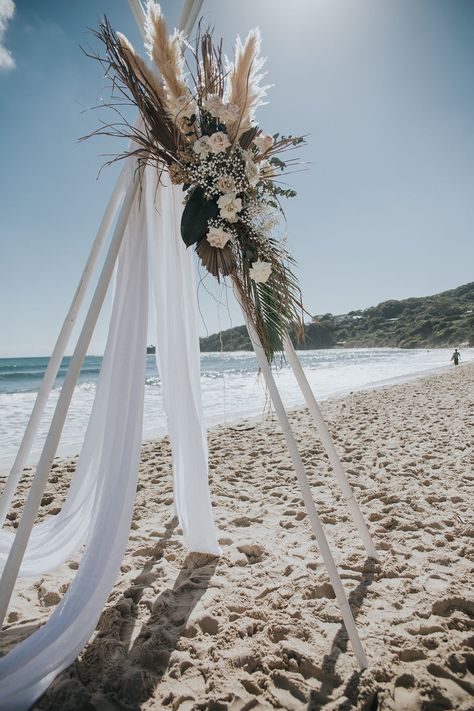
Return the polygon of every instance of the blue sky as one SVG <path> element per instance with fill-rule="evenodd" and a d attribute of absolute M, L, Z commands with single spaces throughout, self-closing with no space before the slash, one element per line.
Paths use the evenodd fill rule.
<path fill-rule="evenodd" d="M 272 89 L 268 104 L 258 114 L 264 131 L 310 135 L 302 156 L 311 163 L 306 171 L 290 177 L 299 197 L 287 204 L 289 244 L 297 260 L 306 304 L 310 313 L 341 313 L 389 299 L 431 294 L 473 280 L 474 167 L 474 2 L 470 0 L 293 0 L 289 3 L 266 0 L 204 1 L 203 14 L 231 52 L 234 35 L 259 25 Z M 117 144 L 102 138 L 78 144 L 76 139 L 97 127 L 97 113 L 85 110 L 107 97 L 107 84 L 96 65 L 79 48 L 95 41 L 88 32 L 105 12 L 115 28 L 127 34 L 137 47 L 141 44 L 126 0 L 16 0 L 14 17 L 6 21 L 11 0 L 0 0 L 0 356 L 47 355 L 51 350 L 79 278 L 117 174 L 117 168 L 105 169 L 97 181 L 103 154 L 120 150 Z M 243 322 L 233 305 L 230 316 L 201 288 L 202 334 Z M 106 335 L 108 303 L 89 352 L 102 353 Z M 162 3 L 171 27 L 177 22 L 181 2 Z"/>

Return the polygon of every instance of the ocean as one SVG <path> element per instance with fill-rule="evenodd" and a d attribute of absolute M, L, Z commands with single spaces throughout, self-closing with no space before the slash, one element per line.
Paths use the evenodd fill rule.
<path fill-rule="evenodd" d="M 450 367 L 451 349 L 325 349 L 299 352 L 300 359 L 317 399 L 321 400 L 359 390 L 411 379 L 422 374 Z M 255 356 L 249 352 L 205 353 L 201 355 L 201 381 L 206 422 L 209 426 L 231 422 L 243 417 L 263 415 L 268 405 L 264 382 L 259 374 Z M 0 472 L 5 472 L 12 464 L 48 362 L 46 357 L 0 359 Z M 68 455 L 79 452 L 94 398 L 95 389 L 102 361 L 102 357 L 88 356 L 85 360 L 64 429 L 59 454 Z M 143 437 L 148 439 L 164 434 L 166 430 L 166 420 L 162 405 L 162 387 L 154 356 L 147 356 Z M 64 379 L 70 359 L 65 357 L 34 444 L 30 464 L 36 462 L 50 423 L 61 384 Z M 303 400 L 290 368 L 284 364 L 273 369 L 286 406 L 293 407 L 302 404 Z M 474 348 L 462 350 L 463 362 L 474 361 Z"/>

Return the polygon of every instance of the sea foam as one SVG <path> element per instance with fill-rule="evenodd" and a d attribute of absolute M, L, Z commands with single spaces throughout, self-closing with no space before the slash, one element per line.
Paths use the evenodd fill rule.
<path fill-rule="evenodd" d="M 380 385 L 410 379 L 429 372 L 450 367 L 451 349 L 326 349 L 310 351 L 300 351 L 299 355 L 309 381 L 318 400 Z M 228 422 L 250 416 L 263 416 L 269 404 L 264 382 L 260 375 L 254 354 L 247 352 L 205 353 L 201 355 L 201 376 L 203 404 L 207 426 Z M 7 471 L 14 459 L 47 364 L 47 358 L 21 358 L 17 359 L 0 359 L 0 472 Z M 88 356 L 85 361 L 66 421 L 58 454 L 74 454 L 79 452 L 91 410 L 102 359 L 95 356 Z M 154 356 L 148 356 L 145 386 L 145 403 L 143 435 L 146 440 L 166 433 L 166 417 L 163 409 L 161 380 L 156 368 Z M 48 429 L 69 362 L 65 358 L 42 420 L 39 433 L 34 442 L 30 463 L 36 462 Z M 286 407 L 296 407 L 304 402 L 289 366 L 284 363 L 273 370 Z M 474 361 L 474 349 L 463 349 L 463 362 Z"/>

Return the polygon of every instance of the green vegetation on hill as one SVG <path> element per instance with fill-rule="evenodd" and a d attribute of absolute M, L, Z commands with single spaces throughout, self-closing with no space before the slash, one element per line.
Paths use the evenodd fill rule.
<path fill-rule="evenodd" d="M 325 314 L 313 317 L 313 321 L 305 326 L 305 340 L 298 347 L 304 349 L 343 347 L 399 347 L 406 348 L 456 346 L 467 343 L 474 346 L 474 282 L 433 296 L 385 301 L 376 306 L 342 315 Z M 217 351 L 252 350 L 245 326 L 240 326 L 201 339 L 201 351 L 206 352 Z"/>

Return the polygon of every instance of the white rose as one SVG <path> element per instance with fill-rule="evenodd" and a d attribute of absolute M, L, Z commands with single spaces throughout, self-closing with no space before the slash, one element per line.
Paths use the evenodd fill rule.
<path fill-rule="evenodd" d="M 203 108 L 212 115 L 212 116 L 225 123 L 233 123 L 238 120 L 240 113 L 239 107 L 235 104 L 229 103 L 225 103 L 216 93 L 208 97 L 203 103 Z"/>
<path fill-rule="evenodd" d="M 215 118 L 219 118 L 225 106 L 225 105 L 221 98 L 216 94 L 211 94 L 203 103 L 203 108 Z"/>
<path fill-rule="evenodd" d="M 206 157 L 210 153 L 211 149 L 209 144 L 209 140 L 205 135 L 195 141 L 193 145 L 193 151 L 201 158 Z"/>
<path fill-rule="evenodd" d="M 236 187 L 234 179 L 230 176 L 226 175 L 219 178 L 216 182 L 216 187 L 223 193 L 230 193 L 235 191 Z"/>
<path fill-rule="evenodd" d="M 238 218 L 237 214 L 242 208 L 242 203 L 241 199 L 236 197 L 236 193 L 232 192 L 223 195 L 218 199 L 217 203 L 220 209 L 220 217 L 231 222 L 236 222 Z"/>
<path fill-rule="evenodd" d="M 174 100 L 172 108 L 174 113 L 175 117 L 184 118 L 190 119 L 192 116 L 196 114 L 197 108 L 196 103 L 190 95 L 183 95 Z"/>
<path fill-rule="evenodd" d="M 224 132 L 219 131 L 214 133 L 208 138 L 208 142 L 211 150 L 214 153 L 223 152 L 229 145 L 230 147 L 230 142 L 227 136 Z"/>
<path fill-rule="evenodd" d="M 272 135 L 262 133 L 256 137 L 253 142 L 257 147 L 261 153 L 264 153 L 272 147 L 274 141 Z"/>
<path fill-rule="evenodd" d="M 246 163 L 245 172 L 250 185 L 256 185 L 260 179 L 260 175 L 259 170 L 256 164 L 253 161 L 249 160 Z"/>
<path fill-rule="evenodd" d="M 261 283 L 266 283 L 271 275 L 272 268 L 271 263 L 259 260 L 255 261 L 249 270 L 249 274 L 252 279 L 256 282 Z"/>
<path fill-rule="evenodd" d="M 218 248 L 223 249 L 227 243 L 229 241 L 233 239 L 232 235 L 221 228 L 215 227 L 210 227 L 207 234 L 207 240 L 211 246 Z"/>
<path fill-rule="evenodd" d="M 229 103 L 224 106 L 220 114 L 221 120 L 226 124 L 230 124 L 234 123 L 239 120 L 240 114 L 240 110 L 239 106 L 235 104 Z"/>

